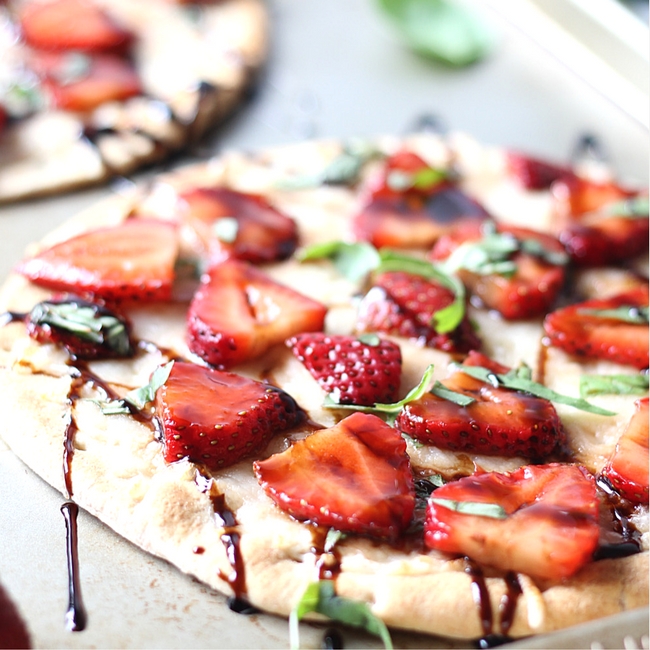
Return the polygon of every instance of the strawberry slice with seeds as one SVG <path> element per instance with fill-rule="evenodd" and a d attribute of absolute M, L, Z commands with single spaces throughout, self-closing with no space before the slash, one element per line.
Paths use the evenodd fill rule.
<path fill-rule="evenodd" d="M 293 353 L 305 366 L 323 389 L 330 394 L 337 403 L 371 406 L 376 403 L 391 403 L 396 401 L 400 384 L 401 366 L 401 352 L 399 346 L 390 341 L 378 339 L 368 343 L 352 336 L 330 335 L 319 332 L 303 333 L 289 339 L 286 343 Z"/>
<path fill-rule="evenodd" d="M 357 240 L 371 242 L 375 247 L 414 248 L 429 247 L 455 224 L 470 221 L 480 222 L 489 218 L 487 211 L 452 182 L 446 172 L 429 167 L 423 159 L 410 151 L 401 151 L 388 158 L 379 180 L 369 188 L 365 202 L 360 211 L 353 217 L 352 228 Z"/>
<path fill-rule="evenodd" d="M 231 373 L 216 370 L 176 360 L 164 385 L 157 391 L 155 405 L 156 413 L 162 424 L 164 444 L 164 458 L 169 463 L 185 458 L 214 470 L 226 467 L 263 449 L 274 434 L 296 426 L 304 418 L 304 414 L 290 395 L 273 386 Z"/>
<path fill-rule="evenodd" d="M 33 282 L 45 288 L 73 293 L 84 296 L 91 295 L 110 301 L 134 300 L 143 301 L 161 301 L 170 299 L 174 277 L 174 266 L 178 249 L 177 230 L 175 224 L 155 219 L 139 218 L 127 220 L 116 226 L 103 228 L 83 233 L 55 245 L 20 263 L 16 270 Z"/>
<path fill-rule="evenodd" d="M 139 76 L 130 62 L 112 54 L 87 55 L 76 52 L 47 52 L 34 55 L 31 62 L 33 68 L 40 78 L 44 89 L 49 94 L 53 106 L 65 110 L 84 112 L 89 111 L 106 102 L 125 100 L 142 92 Z"/>
<path fill-rule="evenodd" d="M 473 302 L 497 311 L 506 319 L 527 319 L 546 314 L 556 299 L 564 283 L 567 256 L 563 246 L 555 237 L 529 229 L 499 225 L 487 232 L 484 224 L 473 223 L 458 227 L 437 241 L 429 255 L 432 260 L 438 262 L 445 260 L 460 267 L 449 269 L 458 275 L 473 296 Z"/>
<path fill-rule="evenodd" d="M 360 332 L 383 332 L 420 341 L 424 345 L 451 353 L 468 351 L 480 347 L 480 341 L 466 315 L 453 332 L 439 333 L 431 322 L 435 313 L 449 306 L 454 300 L 453 292 L 435 281 L 421 276 L 401 271 L 391 271 L 376 275 L 372 287 L 359 304 L 356 327 Z"/>
<path fill-rule="evenodd" d="M 509 176 L 514 179 L 523 187 L 528 190 L 541 190 L 548 189 L 556 181 L 563 179 L 572 179 L 575 175 L 570 168 L 558 165 L 514 151 L 509 151 L 506 155 L 506 164 Z"/>
<path fill-rule="evenodd" d="M 545 318 L 544 327 L 550 345 L 560 348 L 569 354 L 588 359 L 602 359 L 642 369 L 648 368 L 648 287 L 644 286 L 606 299 L 593 299 L 554 311 Z"/>
<path fill-rule="evenodd" d="M 565 440 L 565 435 L 557 413 L 552 403 L 545 399 L 481 381 L 457 369 L 450 376 L 441 382 L 442 386 L 462 399 L 454 401 L 431 392 L 405 405 L 397 417 L 396 426 L 409 436 L 423 443 L 454 451 L 478 454 L 541 459 L 554 452 Z M 477 352 L 471 352 L 463 365 L 482 366 L 496 373 L 505 373 L 509 369 Z"/>
<path fill-rule="evenodd" d="M 413 481 L 405 442 L 399 433 L 376 416 L 362 413 L 354 413 L 331 428 L 320 430 L 297 442 L 284 452 L 254 463 L 254 470 L 263 489 L 278 507 L 297 519 L 335 528 L 341 531 L 394 539 L 409 526 L 414 510 L 415 500 Z"/>
<path fill-rule="evenodd" d="M 428 503 L 425 524 L 425 542 L 428 547 L 457 555 L 465 555 L 481 563 L 505 571 L 521 572 L 534 578 L 558 581 L 573 575 L 591 560 L 599 538 L 598 500 L 594 478 L 582 466 L 549 464 L 524 466 L 512 473 L 489 473 L 463 478 L 446 484 L 434 491 Z"/>
<path fill-rule="evenodd" d="M 272 280 L 263 272 L 247 263 L 236 260 L 228 260 L 211 268 L 205 275 L 190 305 L 188 313 L 188 342 L 190 350 L 212 365 L 227 368 L 259 356 L 275 345 L 298 333 L 322 330 L 327 309 L 324 305 Z"/>
<path fill-rule="evenodd" d="M 614 182 L 597 182 L 577 176 L 573 176 L 556 181 L 552 186 L 551 190 L 555 204 L 555 210 L 559 217 L 575 218 L 588 213 L 596 211 L 608 205 L 634 196 L 637 192 L 623 187 Z"/>
<path fill-rule="evenodd" d="M 210 259 L 215 263 L 231 258 L 243 260 L 253 263 L 265 263 L 283 260 L 291 256 L 297 247 L 298 239 L 297 225 L 293 219 L 277 210 L 262 196 L 244 193 L 221 187 L 219 188 L 197 188 L 181 194 L 180 198 L 186 218 L 195 228 L 206 243 L 210 251 Z"/>
<path fill-rule="evenodd" d="M 648 449 L 649 445 L 649 401 L 647 397 L 634 402 L 636 409 L 626 429 L 621 436 L 610 459 L 603 470 L 602 475 L 606 478 L 622 497 L 636 504 L 643 504 L 648 505 L 649 491 Z"/>
<path fill-rule="evenodd" d="M 106 51 L 125 51 L 134 38 L 130 32 L 115 22 L 102 8 L 90 0 L 49 0 L 45 2 L 27 2 L 20 16 L 23 39 L 35 49 L 57 51 L 76 50 L 93 52 Z"/>

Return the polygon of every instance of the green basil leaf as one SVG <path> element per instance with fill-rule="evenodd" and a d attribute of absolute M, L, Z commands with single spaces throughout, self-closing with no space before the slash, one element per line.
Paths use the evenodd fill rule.
<path fill-rule="evenodd" d="M 361 628 L 371 634 L 378 636 L 384 644 L 385 648 L 392 650 L 392 641 L 389 633 L 384 623 L 374 615 L 367 604 L 342 597 L 336 595 L 333 580 L 322 580 L 318 582 L 309 584 L 297 606 L 292 611 L 290 617 L 290 640 L 292 649 L 299 649 L 299 637 L 298 622 L 308 613 L 315 612 L 341 623 Z"/>
<path fill-rule="evenodd" d="M 302 262 L 325 258 L 331 259 L 338 271 L 350 281 L 356 282 L 362 279 L 370 272 L 378 266 L 380 261 L 379 253 L 371 244 L 364 242 L 351 243 L 339 241 L 333 241 L 311 246 L 298 255 L 298 259 Z"/>
<path fill-rule="evenodd" d="M 129 392 L 123 399 L 138 409 L 142 409 L 147 403 L 152 402 L 155 398 L 157 390 L 167 381 L 175 361 L 171 361 L 159 367 L 152 373 L 149 383 L 139 388 Z"/>
<path fill-rule="evenodd" d="M 560 394 L 545 386 L 513 371 L 506 374 L 500 374 L 479 366 L 468 366 L 460 364 L 454 364 L 457 369 L 477 379 L 493 385 L 524 392 L 551 401 L 567 405 L 588 412 L 595 414 L 609 416 L 615 415 L 615 413 L 592 404 L 581 398 L 575 398 Z"/>
<path fill-rule="evenodd" d="M 332 528 L 330 528 L 327 533 L 325 541 L 323 547 L 324 552 L 331 552 L 338 542 L 346 537 L 346 534 L 339 530 Z"/>
<path fill-rule="evenodd" d="M 620 201 L 615 202 L 609 205 L 606 210 L 607 213 L 613 216 L 618 216 L 630 218 L 648 218 L 649 212 L 649 200 L 648 196 L 639 196 Z"/>
<path fill-rule="evenodd" d="M 580 379 L 580 393 L 583 398 L 596 395 L 614 394 L 621 395 L 644 395 L 649 390 L 649 379 L 648 375 L 630 375 L 618 374 L 616 375 L 583 375 Z"/>
<path fill-rule="evenodd" d="M 365 333 L 358 336 L 358 340 L 367 345 L 373 347 L 380 345 L 381 339 L 377 334 L 371 333 Z"/>
<path fill-rule="evenodd" d="M 615 320 L 635 324 L 647 324 L 649 321 L 649 311 L 648 307 L 640 307 L 629 305 L 623 305 L 613 309 L 600 309 L 584 308 L 578 309 L 578 314 L 590 315 L 598 318 Z"/>
<path fill-rule="evenodd" d="M 386 179 L 387 186 L 394 191 L 399 192 L 404 192 L 411 189 L 416 189 L 422 191 L 427 191 L 432 189 L 448 178 L 448 174 L 446 170 L 426 167 L 415 172 L 409 172 L 396 169 L 389 172 Z"/>
<path fill-rule="evenodd" d="M 436 381 L 433 387 L 430 391 L 430 393 L 440 398 L 451 402 L 461 406 L 467 406 L 477 400 L 464 394 L 453 391 L 447 388 L 442 384 L 440 382 Z"/>
<path fill-rule="evenodd" d="M 449 0 L 378 0 L 380 6 L 392 20 L 401 35 L 412 50 L 421 55 L 455 67 L 468 65 L 484 57 L 493 45 L 493 37 L 489 29 L 476 15 L 459 3 Z"/>
<path fill-rule="evenodd" d="M 474 502 L 458 501 L 442 498 L 430 497 L 432 502 L 454 511 L 464 514 L 488 517 L 498 519 L 503 519 L 507 518 L 507 514 L 503 507 L 497 504 Z"/>
<path fill-rule="evenodd" d="M 538 240 L 530 238 L 519 240 L 520 250 L 525 253 L 537 257 L 546 262 L 558 266 L 564 266 L 568 264 L 570 260 L 569 256 L 566 252 L 551 250 L 547 248 Z"/>

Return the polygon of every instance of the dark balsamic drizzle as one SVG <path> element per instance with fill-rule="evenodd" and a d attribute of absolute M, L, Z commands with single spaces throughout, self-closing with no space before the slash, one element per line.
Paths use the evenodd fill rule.
<path fill-rule="evenodd" d="M 23 322 L 26 320 L 28 313 L 22 313 L 16 312 L 8 311 L 0 314 L 0 327 L 3 327 L 11 323 L 16 322 Z"/>
<path fill-rule="evenodd" d="M 509 571 L 504 578 L 506 585 L 506 591 L 501 599 L 499 606 L 499 621 L 500 633 L 505 637 L 508 633 L 513 623 L 517 604 L 519 598 L 522 593 L 522 588 L 515 572 Z"/>
<path fill-rule="evenodd" d="M 69 595 L 68 608 L 65 616 L 66 630 L 74 632 L 85 630 L 87 620 L 86 611 L 82 601 L 79 573 L 78 544 L 77 524 L 78 506 L 73 502 L 68 501 L 60 507 L 66 523 L 66 528 L 68 579 L 68 591 Z"/>
<path fill-rule="evenodd" d="M 493 614 L 488 589 L 481 569 L 470 558 L 465 557 L 465 573 L 471 578 L 471 588 L 473 599 L 478 608 L 483 634 L 483 638 L 491 634 L 493 625 Z"/>
<path fill-rule="evenodd" d="M 336 628 L 330 628 L 325 631 L 322 642 L 321 647 L 324 650 L 342 650 L 344 647 L 344 642 L 342 634 Z"/>
<path fill-rule="evenodd" d="M 315 566 L 317 571 L 318 580 L 336 580 L 341 570 L 341 559 L 335 543 L 331 548 L 325 549 L 326 540 L 329 528 L 321 526 L 314 526 L 312 529 L 312 544 L 310 550 L 316 558 Z"/>

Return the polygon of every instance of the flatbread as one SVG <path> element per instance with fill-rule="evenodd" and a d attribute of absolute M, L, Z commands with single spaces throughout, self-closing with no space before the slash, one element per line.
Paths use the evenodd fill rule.
<path fill-rule="evenodd" d="M 39 111 L 25 118 L 9 123 L 0 137 L 0 203 L 70 190 L 103 182 L 117 175 L 127 175 L 144 166 L 159 162 L 198 143 L 202 137 L 244 102 L 266 59 L 268 48 L 268 16 L 265 4 L 260 0 L 226 0 L 191 6 L 165 0 L 100 0 L 99 5 L 137 36 L 132 58 L 145 93 L 121 102 L 105 103 L 87 114 L 52 109 Z M 20 50 L 9 34 L 0 32 L 0 89 L 12 81 L 12 69 L 20 66 Z M 15 11 L 24 3 L 19 0 L 8 4 Z"/>
<path fill-rule="evenodd" d="M 244 596 L 254 607 L 287 617 L 318 574 L 319 544 L 314 527 L 297 521 L 280 511 L 259 487 L 249 458 L 212 475 L 213 484 L 235 519 L 243 567 L 232 565 L 232 552 L 199 469 L 186 459 L 167 465 L 151 428 L 127 415 L 104 415 L 96 402 L 106 396 L 93 382 L 75 390 L 75 399 L 70 399 L 75 374 L 64 349 L 32 341 L 19 321 L 0 328 L 0 389 L 5 409 L 1 436 L 16 454 L 41 477 L 127 539 L 226 595 Z M 247 192 L 259 193 L 298 222 L 301 246 L 350 237 L 349 221 L 360 203 L 358 187 L 303 182 L 317 177 L 343 150 L 343 142 L 311 142 L 244 155 L 236 152 L 159 177 L 151 188 L 137 188 L 130 194 L 111 197 L 74 218 L 33 247 L 29 254 L 83 231 L 117 223 L 134 214 L 173 220 L 175 192 L 198 186 L 222 185 Z M 486 635 L 466 561 L 434 551 L 411 549 L 351 535 L 336 545 L 341 569 L 336 578 L 337 595 L 366 603 L 389 627 L 469 640 Z M 642 534 L 643 551 L 627 557 L 590 562 L 574 576 L 556 584 L 518 575 L 521 590 L 507 635 L 513 638 L 539 634 L 648 605 L 648 541 L 647 508 L 641 508 L 633 522 Z M 528 192 L 515 185 L 506 173 L 504 151 L 482 147 L 465 136 L 415 135 L 405 139 L 377 138 L 371 146 L 387 153 L 405 146 L 419 153 L 432 165 L 443 165 L 453 158 L 463 186 L 499 219 L 512 224 L 533 213 L 540 228 L 548 228 L 552 200 L 547 192 Z M 176 302 L 134 306 L 128 310 L 135 338 L 156 344 L 133 359 L 89 362 L 90 370 L 120 393 L 147 383 L 151 371 L 172 357 L 196 360 L 185 342 L 186 301 Z M 295 258 L 261 267 L 273 278 L 328 305 L 327 332 L 349 333 L 354 322 L 356 284 L 342 278 L 328 261 L 302 265 Z M 236 373 L 269 381 L 290 393 L 316 423 L 331 427 L 343 416 L 339 411 L 323 408 L 323 390 L 285 346 L 276 346 L 257 359 L 233 368 Z M 606 428 L 596 427 L 586 414 L 559 407 L 574 452 L 591 472 L 599 472 L 634 407 L 630 396 L 604 396 L 593 401 L 619 413 Z M 542 335 L 541 320 L 507 322 L 484 310 L 471 308 L 487 354 L 512 367 L 524 360 L 537 371 Z M 443 472 L 508 471 L 524 464 L 524 460 L 453 453 L 408 442 L 412 465 Z M 434 362 L 437 377 L 443 377 L 450 355 L 395 336 L 403 354 L 402 396 L 419 381 L 425 368 Z M 10 276 L 0 294 L 1 310 L 23 313 L 51 294 L 18 275 Z M 509 593 L 503 573 L 487 570 L 483 577 L 489 596 L 482 606 L 492 612 L 490 633 L 500 634 L 500 603 Z M 549 383 L 576 393 L 574 360 L 557 351 L 546 374 Z M 275 436 L 260 457 L 280 451 L 307 431 Z M 63 471 L 63 450 L 72 417 L 75 427 L 69 473 Z M 591 364 L 597 370 L 608 364 Z"/>

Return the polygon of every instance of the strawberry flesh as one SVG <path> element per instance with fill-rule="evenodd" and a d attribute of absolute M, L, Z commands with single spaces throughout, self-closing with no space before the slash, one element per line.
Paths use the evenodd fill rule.
<path fill-rule="evenodd" d="M 95 296 L 108 301 L 136 300 L 141 301 L 161 301 L 170 299 L 174 277 L 174 266 L 178 249 L 176 225 L 166 221 L 144 218 L 126 220 L 119 225 L 86 232 L 55 245 L 20 263 L 16 269 L 37 285 L 50 289 L 68 292 L 83 296 Z"/>
<path fill-rule="evenodd" d="M 331 428 L 317 431 L 306 438 L 295 443 L 286 451 L 254 463 L 255 472 L 264 491 L 281 509 L 297 519 L 347 532 L 394 539 L 408 527 L 414 511 L 415 499 L 413 481 L 405 442 L 399 433 L 376 416 L 362 413 L 354 413 Z"/>
<path fill-rule="evenodd" d="M 387 340 L 381 340 L 375 345 L 366 343 L 352 336 L 332 335 L 317 332 L 300 334 L 287 340 L 287 344 L 294 354 L 305 366 L 326 392 L 330 393 L 335 401 L 342 404 L 371 405 L 378 403 L 390 403 L 396 401 L 400 384 L 401 366 L 401 352 L 399 346 Z"/>
<path fill-rule="evenodd" d="M 547 189 L 556 181 L 567 178 L 571 178 L 576 175 L 569 168 L 560 166 L 540 159 L 534 158 L 518 152 L 511 151 L 507 153 L 507 169 L 510 177 L 515 179 L 521 186 L 528 190 L 540 190 Z"/>
<path fill-rule="evenodd" d="M 441 382 L 445 388 L 476 400 L 464 406 L 429 393 L 405 405 L 397 417 L 396 426 L 403 432 L 422 443 L 453 451 L 477 454 L 543 459 L 556 450 L 566 439 L 558 414 L 550 401 L 502 387 L 495 387 L 456 369 L 451 376 Z M 480 365 L 498 373 L 508 369 L 493 362 L 479 353 L 471 353 L 464 365 Z"/>
<path fill-rule="evenodd" d="M 235 258 L 257 264 L 284 260 L 291 256 L 297 247 L 298 239 L 297 225 L 294 220 L 278 211 L 262 196 L 239 192 L 226 188 L 197 188 L 181 194 L 180 198 L 183 212 L 187 220 L 205 240 L 210 251 L 210 260 L 215 263 L 231 258 Z M 224 219 L 234 219 L 236 223 L 235 231 L 232 236 L 219 235 L 219 227 L 224 224 Z"/>
<path fill-rule="evenodd" d="M 360 302 L 357 317 L 357 330 L 363 332 L 383 332 L 419 341 L 424 345 L 451 353 L 464 352 L 480 347 L 480 341 L 466 315 L 454 331 L 440 334 L 432 323 L 433 314 L 454 302 L 454 296 L 451 290 L 433 281 L 420 276 L 400 271 L 381 273 L 374 280 L 373 286 Z"/>
<path fill-rule="evenodd" d="M 260 270 L 247 263 L 236 260 L 228 260 L 212 267 L 205 275 L 189 307 L 187 333 L 190 350 L 212 365 L 222 368 L 227 368 L 258 357 L 275 345 L 298 333 L 322 330 L 327 309 L 324 305 L 272 280 Z"/>
<path fill-rule="evenodd" d="M 592 313 L 594 311 L 625 309 L 633 313 L 648 306 L 648 287 L 641 287 L 606 299 L 593 299 L 557 310 L 547 315 L 544 322 L 544 329 L 550 345 L 560 348 L 569 354 L 588 359 L 602 359 L 642 369 L 648 368 L 648 324 L 630 322 Z"/>
<path fill-rule="evenodd" d="M 262 450 L 273 435 L 293 427 L 302 421 L 304 414 L 290 395 L 273 386 L 228 372 L 224 372 L 185 362 L 176 361 L 166 382 L 157 392 L 155 404 L 156 413 L 162 425 L 164 442 L 164 459 L 169 463 L 185 458 L 214 470 L 222 469 Z"/>
<path fill-rule="evenodd" d="M 576 176 L 560 179 L 552 185 L 551 190 L 554 199 L 556 215 L 561 218 L 575 218 L 600 209 L 608 205 L 634 196 L 637 192 L 624 188 L 613 182 L 597 182 Z"/>
<path fill-rule="evenodd" d="M 635 401 L 636 409 L 626 429 L 621 436 L 610 459 L 603 470 L 602 475 L 606 478 L 622 497 L 636 504 L 643 504 L 648 505 L 649 497 L 649 471 L 648 467 L 649 427 L 649 402 L 648 397 Z"/>
<path fill-rule="evenodd" d="M 425 526 L 425 544 L 431 548 L 456 555 L 463 555 L 503 571 L 516 571 L 542 580 L 559 581 L 573 575 L 591 560 L 599 539 L 598 500 L 594 479 L 582 466 L 550 464 L 525 466 L 511 473 L 487 473 L 464 478 L 448 483 L 434 491 L 427 507 Z M 436 501 L 442 500 L 500 505 L 505 512 L 505 519 L 455 511 Z"/>

